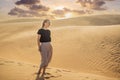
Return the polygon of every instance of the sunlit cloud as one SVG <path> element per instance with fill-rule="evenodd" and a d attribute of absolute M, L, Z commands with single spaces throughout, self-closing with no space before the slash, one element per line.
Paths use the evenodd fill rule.
<path fill-rule="evenodd" d="M 66 18 L 70 17 L 68 18 L 75 17 L 76 16 L 85 14 L 86 13 L 82 10 L 74 10 L 67 8 L 63 7 L 59 6 L 61 7 L 58 6 L 58 8 L 52 11 L 52 14 L 55 14 L 53 15 L 59 18 L 62 17 Z"/>
<path fill-rule="evenodd" d="M 70 18 L 74 16 L 72 13 L 66 13 L 65 16 L 65 18 Z"/>
<path fill-rule="evenodd" d="M 57 6 L 59 7 L 55 7 L 54 10 L 63 10 L 64 8 L 64 6 Z"/>

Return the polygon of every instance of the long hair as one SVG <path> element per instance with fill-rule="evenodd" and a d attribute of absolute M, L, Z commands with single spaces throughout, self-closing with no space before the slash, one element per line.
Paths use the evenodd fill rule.
<path fill-rule="evenodd" d="M 42 24 L 42 28 L 44 28 L 46 22 L 51 20 L 47 19 L 45 19 Z"/>

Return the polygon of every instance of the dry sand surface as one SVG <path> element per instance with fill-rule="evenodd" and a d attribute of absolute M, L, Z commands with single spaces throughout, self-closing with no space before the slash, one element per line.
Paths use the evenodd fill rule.
<path fill-rule="evenodd" d="M 45 79 L 52 80 L 120 80 L 120 25 L 112 25 L 108 26 L 62 26 L 56 27 L 54 26 L 50 28 L 52 33 L 52 43 L 54 51 L 52 61 L 47 71 L 48 72 L 45 78 Z M 33 22 L 35 23 L 25 22 L 27 23 L 21 22 L 23 23 L 6 23 L 8 24 L 2 23 L 0 25 L 0 75 L 0 79 L 3 80 L 35 80 L 36 76 L 34 73 L 38 70 L 40 62 L 40 56 L 37 48 L 37 44 L 36 40 L 37 36 L 36 34 L 38 29 L 40 28 L 40 24 Z"/>
<path fill-rule="evenodd" d="M 69 70 L 57 68 L 51 67 L 52 68 L 47 68 L 47 72 L 44 78 L 42 77 L 37 77 L 36 72 L 38 68 L 39 67 L 33 64 L 27 63 L 23 63 L 9 60 L 1 58 L 0 59 L 0 71 L 1 71 L 0 75 L 0 79 L 3 80 L 118 80 L 118 79 L 106 77 L 104 76 L 95 75 L 87 73 L 82 73 L 74 72 Z"/>

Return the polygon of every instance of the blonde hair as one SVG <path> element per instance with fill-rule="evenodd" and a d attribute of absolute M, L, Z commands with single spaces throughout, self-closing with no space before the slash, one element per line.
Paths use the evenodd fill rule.
<path fill-rule="evenodd" d="M 42 28 L 44 28 L 46 22 L 51 20 L 47 19 L 45 19 L 42 24 Z"/>

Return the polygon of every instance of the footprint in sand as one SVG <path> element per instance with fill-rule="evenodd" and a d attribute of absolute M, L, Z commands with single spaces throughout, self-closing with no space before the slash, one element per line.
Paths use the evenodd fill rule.
<path fill-rule="evenodd" d="M 41 77 L 37 76 L 36 79 L 37 80 L 42 80 L 49 79 L 55 76 L 49 76 Z"/>
<path fill-rule="evenodd" d="M 85 77 L 87 79 L 90 77 Z"/>
<path fill-rule="evenodd" d="M 45 76 L 44 79 L 56 78 L 61 77 L 59 75 L 57 76 L 49 75 L 51 76 Z"/>
<path fill-rule="evenodd" d="M 22 66 L 22 63 L 18 62 L 17 64 L 20 66 Z"/>
<path fill-rule="evenodd" d="M 46 79 L 50 79 L 50 77 L 43 77 Z"/>
<path fill-rule="evenodd" d="M 56 74 L 58 75 L 53 75 L 50 73 L 46 73 L 44 77 L 41 77 L 37 75 L 36 80 L 43 80 L 53 78 L 57 78 L 63 76 L 61 75 L 60 75 Z"/>
<path fill-rule="evenodd" d="M 34 65 L 31 67 L 38 68 L 38 66 Z"/>
<path fill-rule="evenodd" d="M 14 63 L 14 61 L 7 61 L 3 59 L 0 59 L 0 65 L 4 65 L 10 63 Z"/>
<path fill-rule="evenodd" d="M 47 79 L 51 79 L 49 78 L 56 77 L 54 76 L 50 73 L 46 73 L 44 78 Z"/>
<path fill-rule="evenodd" d="M 69 70 L 63 70 L 61 71 L 68 72 L 72 72 Z"/>
<path fill-rule="evenodd" d="M 14 63 L 14 61 L 3 61 L 6 63 Z"/>
<path fill-rule="evenodd" d="M 61 72 L 61 70 L 57 69 L 56 68 L 56 72 Z"/>
<path fill-rule="evenodd" d="M 0 65 L 6 65 L 4 63 L 0 63 Z"/>

